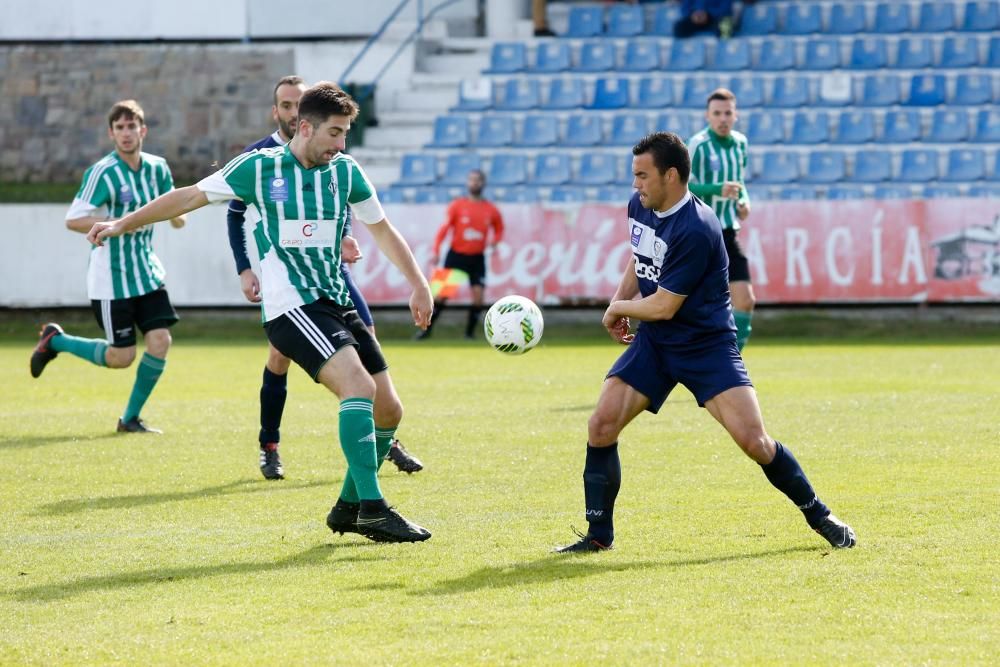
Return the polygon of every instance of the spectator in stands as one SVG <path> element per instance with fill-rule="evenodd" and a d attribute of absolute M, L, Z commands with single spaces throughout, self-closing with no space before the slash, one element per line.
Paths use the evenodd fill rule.
<path fill-rule="evenodd" d="M 435 236 L 431 260 L 432 266 L 437 266 L 440 254 L 440 247 L 446 236 L 451 233 L 450 247 L 444 262 L 444 269 L 460 271 L 467 275 L 472 295 L 465 333 L 465 339 L 472 339 L 483 305 L 486 264 L 485 252 L 487 247 L 495 247 L 503 237 L 503 221 L 498 209 L 481 196 L 486 182 L 484 172 L 475 169 L 469 172 L 467 179 L 468 196 L 455 199 L 448 207 L 446 220 Z M 427 329 L 418 333 L 416 337 L 419 341 L 430 337 L 434 323 L 443 311 L 447 300 L 439 295 L 435 300 L 433 317 Z"/>
<path fill-rule="evenodd" d="M 547 0 L 532 0 L 532 18 L 534 26 L 534 37 L 552 37 L 556 34 L 549 28 L 547 14 Z"/>
<path fill-rule="evenodd" d="M 678 38 L 686 38 L 710 31 L 720 38 L 729 38 L 734 33 L 734 21 L 733 0 L 681 0 L 681 16 L 674 26 L 674 35 Z"/>

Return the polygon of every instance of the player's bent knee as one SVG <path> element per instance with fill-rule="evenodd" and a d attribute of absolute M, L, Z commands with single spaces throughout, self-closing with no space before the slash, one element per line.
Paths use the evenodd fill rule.
<path fill-rule="evenodd" d="M 768 463 L 773 457 L 773 444 L 770 438 L 764 433 L 758 430 L 749 430 L 734 437 L 734 439 L 746 455 L 759 463 Z"/>
<path fill-rule="evenodd" d="M 172 338 L 168 329 L 156 329 L 146 333 L 145 338 L 145 343 L 147 351 L 153 356 L 161 359 L 165 357 L 172 342 Z"/>
<path fill-rule="evenodd" d="M 105 363 L 110 368 L 128 368 L 133 362 L 136 355 L 136 349 L 133 345 L 132 347 L 123 348 L 109 347 L 106 352 L 105 357 Z"/>
<path fill-rule="evenodd" d="M 591 445 L 598 446 L 608 445 L 612 443 L 617 439 L 620 432 L 620 426 L 613 420 L 608 419 L 599 413 L 595 412 L 590 418 L 588 422 L 588 440 Z"/>

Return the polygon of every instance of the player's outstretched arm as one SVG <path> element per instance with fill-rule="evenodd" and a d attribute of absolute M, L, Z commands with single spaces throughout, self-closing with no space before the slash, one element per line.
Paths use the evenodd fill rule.
<path fill-rule="evenodd" d="M 401 272 L 413 289 L 410 300 L 410 308 L 414 318 L 414 323 L 423 330 L 429 326 L 433 308 L 433 300 L 429 286 L 407 243 L 387 219 L 383 218 L 381 221 L 367 226 L 378 247 Z"/>
<path fill-rule="evenodd" d="M 165 193 L 137 210 L 112 223 L 95 223 L 87 235 L 87 240 L 96 245 L 102 245 L 104 239 L 120 235 L 146 225 L 182 216 L 209 203 L 206 194 L 196 186 L 192 185 Z"/>

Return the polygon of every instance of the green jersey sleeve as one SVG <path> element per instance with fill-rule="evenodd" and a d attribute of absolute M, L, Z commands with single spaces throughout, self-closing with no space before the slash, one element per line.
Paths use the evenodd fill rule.
<path fill-rule="evenodd" d="M 205 193 L 211 203 L 217 203 L 234 199 L 238 199 L 247 204 L 256 203 L 257 197 L 258 176 L 257 165 L 260 158 L 260 151 L 253 151 L 248 153 L 244 153 L 234 158 L 222 169 L 199 181 L 196 185 L 198 189 Z"/>

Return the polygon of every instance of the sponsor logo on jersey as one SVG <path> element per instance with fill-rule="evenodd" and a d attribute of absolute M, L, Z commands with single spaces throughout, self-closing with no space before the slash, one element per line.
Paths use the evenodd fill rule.
<path fill-rule="evenodd" d="M 286 179 L 282 178 L 273 178 L 270 180 L 269 195 L 270 200 L 276 202 L 286 202 L 289 198 L 288 184 Z"/>
<path fill-rule="evenodd" d="M 637 224 L 633 224 L 631 231 L 631 245 L 634 247 L 638 247 L 640 240 L 642 236 L 643 230 L 642 226 Z"/>
<path fill-rule="evenodd" d="M 120 186 L 118 198 L 121 204 L 129 204 L 133 202 L 135 198 L 131 189 L 128 185 L 124 184 Z"/>
<path fill-rule="evenodd" d="M 709 167 L 711 171 L 719 171 L 721 168 L 721 161 L 719 157 L 714 153 L 709 154 Z"/>

